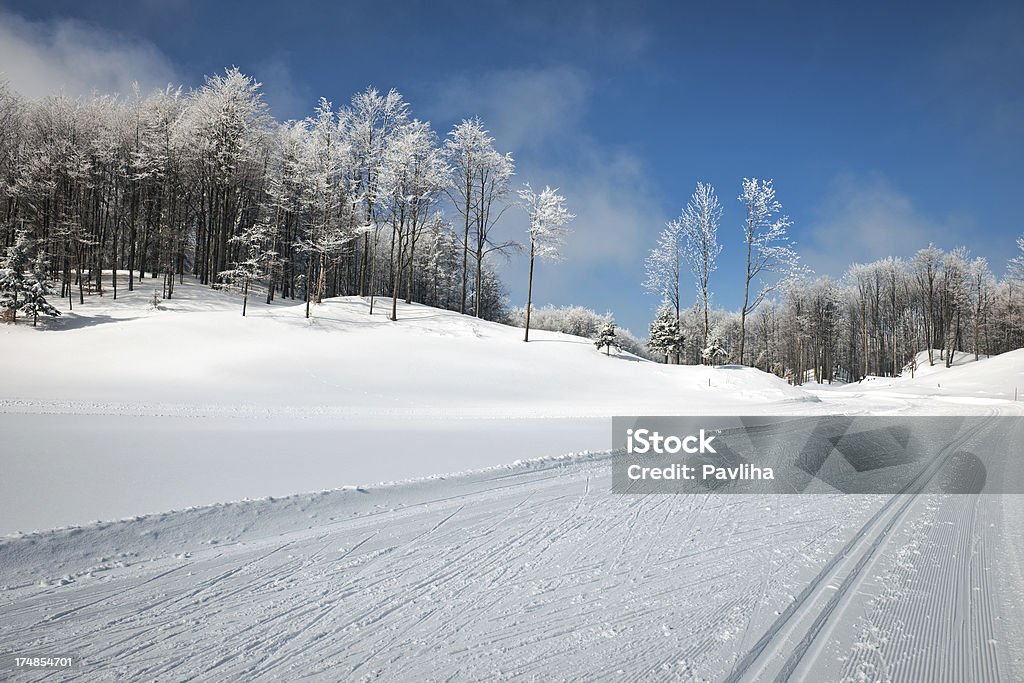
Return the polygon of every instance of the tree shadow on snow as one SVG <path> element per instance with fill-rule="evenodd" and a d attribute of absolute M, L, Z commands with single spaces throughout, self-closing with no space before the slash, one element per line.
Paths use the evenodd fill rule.
<path fill-rule="evenodd" d="M 136 318 L 113 317 L 106 315 L 81 316 L 71 313 L 65 314 L 60 317 L 46 320 L 40 319 L 37 329 L 68 330 L 86 328 L 109 323 L 126 322 Z"/>

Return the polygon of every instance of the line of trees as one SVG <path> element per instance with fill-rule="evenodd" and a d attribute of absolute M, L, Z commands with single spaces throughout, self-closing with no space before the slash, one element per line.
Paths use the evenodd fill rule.
<path fill-rule="evenodd" d="M 494 227 L 504 211 L 517 203 L 510 184 L 516 169 L 511 155 L 499 152 L 480 118 L 465 118 L 442 141 L 428 123 L 412 117 L 408 103 L 394 89 L 384 94 L 370 87 L 339 109 L 323 98 L 309 118 L 279 123 L 269 115 L 257 82 L 232 67 L 189 92 L 172 87 L 146 95 L 137 91 L 124 98 L 100 95 L 84 98 L 53 97 L 26 101 L 0 81 L 0 246 L 8 251 L 17 243 L 29 261 L 0 264 L 6 273 L 27 277 L 28 263 L 36 263 L 35 280 L 52 281 L 69 309 L 94 292 L 117 297 L 116 270 L 128 271 L 127 288 L 134 289 L 142 278 L 159 279 L 162 298 L 173 298 L 176 282 L 188 275 L 209 286 L 235 288 L 242 294 L 242 312 L 256 290 L 270 302 L 279 297 L 306 301 L 306 311 L 327 296 L 357 295 L 369 298 L 372 313 L 376 297 L 387 297 L 390 318 L 398 316 L 398 300 L 414 301 L 494 320 L 506 315 L 503 288 L 492 265 L 493 257 L 517 249 L 518 243 L 496 239 Z M 0 282 L 0 303 L 16 315 L 26 299 L 25 291 L 13 294 L 12 276 Z"/>
<path fill-rule="evenodd" d="M 480 118 L 464 118 L 442 140 L 428 123 L 414 118 L 401 94 L 368 88 L 337 109 L 324 98 L 303 121 L 278 122 L 269 115 L 257 82 L 232 67 L 189 92 L 170 87 L 147 95 L 22 98 L 0 83 L 0 314 L 7 319 L 58 315 L 58 295 L 70 310 L 88 294 L 118 294 L 117 271 L 128 272 L 127 287 L 133 290 L 142 278 L 158 279 L 162 298 L 170 298 L 186 274 L 206 285 L 238 289 L 244 316 L 251 295 L 306 301 L 306 314 L 327 296 L 367 296 L 372 314 L 377 298 L 386 298 L 390 318 L 397 319 L 399 298 L 531 327 L 535 259 L 556 260 L 571 215 L 556 190 L 511 189 L 516 167 L 511 154 L 499 152 Z M 842 279 L 813 278 L 800 266 L 772 180 L 750 178 L 741 184 L 745 265 L 743 306 L 735 314 L 714 309 L 712 279 L 721 250 L 717 237 L 723 210 L 713 186 L 700 182 L 680 216 L 663 229 L 646 263 L 645 288 L 664 298 L 647 340 L 649 351 L 677 363 L 737 361 L 802 381 L 808 374 L 822 381 L 899 373 L 920 349 L 931 349 L 930 362 L 949 362 L 954 349 L 988 355 L 1023 346 L 1024 237 L 1004 279 L 999 282 L 983 259 L 927 246 L 910 260 L 890 259 L 854 266 Z M 531 268 L 526 309 L 509 317 L 493 258 L 523 248 L 515 241 L 498 239 L 495 226 L 512 205 L 527 211 Z M 697 303 L 689 309 L 683 300 L 691 277 Z"/>
<path fill-rule="evenodd" d="M 968 351 L 977 358 L 1024 347 L 1024 235 L 1017 240 L 1018 254 L 1009 260 L 1006 276 L 1000 282 L 984 257 L 972 257 L 963 246 L 947 252 L 929 244 L 908 260 L 893 257 L 851 266 L 842 278 L 814 277 L 801 265 L 787 231 L 792 224 L 779 203 L 771 180 L 744 179 L 739 199 L 746 212 L 742 230 L 746 255 L 743 304 L 738 313 L 712 309 L 710 277 L 721 249 L 716 238 L 722 211 L 713 187 L 700 182 L 680 217 L 666 226 L 646 262 L 645 288 L 664 298 L 650 327 L 649 349 L 669 362 L 696 363 L 734 362 L 754 366 L 799 383 L 811 378 L 819 382 L 860 379 L 869 375 L 892 376 L 910 369 L 919 351 L 927 350 L 929 363 L 952 363 L 955 351 Z M 689 310 L 680 306 L 687 264 L 691 274 L 697 301 Z"/>
<path fill-rule="evenodd" d="M 714 188 L 709 184 L 699 182 L 689 202 L 678 218 L 668 223 L 659 236 L 645 263 L 646 276 L 643 284 L 646 290 L 664 298 L 651 330 L 650 344 L 653 352 L 664 354 L 669 362 L 682 363 L 687 342 L 703 361 L 711 362 L 723 354 L 722 340 L 710 323 L 712 294 L 710 279 L 721 251 L 717 236 L 723 210 Z M 746 253 L 743 303 L 739 313 L 739 328 L 735 355 L 741 361 L 746 357 L 747 319 L 769 295 L 801 272 L 798 257 L 787 232 L 792 222 L 781 211 L 772 181 L 744 177 L 739 200 L 744 207 L 745 217 L 742 231 Z M 684 288 L 684 271 L 687 267 L 693 276 L 699 305 L 703 313 L 703 325 L 698 335 L 687 335 L 683 329 L 681 292 Z M 667 316 L 674 311 L 674 326 Z"/>

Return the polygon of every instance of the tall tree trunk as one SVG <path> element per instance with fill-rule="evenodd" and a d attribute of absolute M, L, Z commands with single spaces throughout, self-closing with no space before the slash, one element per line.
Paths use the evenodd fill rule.
<path fill-rule="evenodd" d="M 467 196 L 465 210 L 464 235 L 463 244 L 462 285 L 460 308 L 460 314 L 466 314 L 466 306 L 468 282 L 468 262 L 469 248 L 468 244 L 469 226 L 469 209 L 470 205 L 468 193 Z"/>
<path fill-rule="evenodd" d="M 745 324 L 749 298 L 749 292 L 751 277 L 751 260 L 752 252 L 751 237 L 747 237 L 747 246 L 746 273 L 743 303 L 741 310 L 740 329 L 740 335 L 738 349 L 738 360 L 739 364 L 743 364 L 745 337 Z"/>
<path fill-rule="evenodd" d="M 535 242 L 531 237 L 530 263 L 529 268 L 528 291 L 528 296 L 526 308 L 526 324 L 524 338 L 524 343 L 529 341 L 530 322 L 532 302 L 532 287 L 534 271 L 535 249 Z"/>

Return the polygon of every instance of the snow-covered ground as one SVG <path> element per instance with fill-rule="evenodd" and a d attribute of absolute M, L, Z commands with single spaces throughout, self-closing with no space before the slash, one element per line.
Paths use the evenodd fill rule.
<path fill-rule="evenodd" d="M 0 357 L 4 357 L 3 410 L 27 412 L 206 416 L 383 417 L 602 417 L 624 412 L 638 414 L 728 410 L 743 406 L 767 406 L 811 397 L 775 378 L 750 369 L 671 368 L 623 354 L 603 355 L 587 339 L 536 330 L 529 344 L 522 343 L 522 330 L 420 305 L 399 304 L 397 323 L 387 319 L 391 301 L 377 298 L 373 317 L 365 300 L 353 297 L 326 300 L 307 320 L 302 302 L 278 302 L 269 306 L 250 299 L 247 317 L 241 317 L 241 298 L 187 281 L 156 311 L 149 304 L 153 291 L 148 281 L 129 294 L 123 282 L 117 300 L 95 297 L 51 323 L 60 333 L 20 325 L 0 327 Z"/>
<path fill-rule="evenodd" d="M 84 659 L 79 672 L 84 680 L 450 680 L 810 680 L 979 681 L 1020 680 L 1021 664 L 1022 496 L 878 496 L 610 495 L 608 456 L 594 455 L 501 467 L 462 476 L 204 508 L 3 541 L 0 572 L 0 650 L 76 654 Z"/>
<path fill-rule="evenodd" d="M 27 325 L 0 326 L 0 434 L 4 434 L 0 463 L 7 475 L 0 482 L 0 534 L 114 519 L 198 505 L 406 479 L 573 452 L 609 449 L 612 414 L 767 414 L 817 409 L 818 398 L 751 368 L 668 367 L 622 354 L 600 354 L 587 339 L 536 330 L 524 344 L 521 330 L 423 306 L 399 304 L 399 321 L 387 320 L 391 301 L 378 299 L 372 317 L 367 302 L 353 297 L 325 301 L 307 321 L 302 303 L 250 301 L 246 318 L 241 317 L 240 297 L 185 281 L 159 309 L 152 308 L 153 285 L 147 281 L 130 294 L 122 281 L 117 299 L 95 296 L 41 330 Z"/>
<path fill-rule="evenodd" d="M 990 403 L 996 405 L 1008 400 L 1024 401 L 1024 348 L 994 357 L 976 359 L 972 353 L 954 352 L 952 366 L 947 368 L 937 349 L 933 353 L 934 364 L 929 364 L 926 350 L 916 356 L 917 367 L 913 373 L 905 371 L 901 376 L 894 378 L 868 377 L 863 382 L 844 385 L 839 390 L 857 393 L 864 389 L 891 395 L 901 394 L 916 397 L 929 397 L 938 400 L 964 404 L 969 403 Z"/>
<path fill-rule="evenodd" d="M 420 306 L 401 306 L 394 324 L 355 297 L 324 302 L 307 322 L 301 304 L 252 302 L 244 320 L 237 298 L 186 282 L 161 310 L 151 309 L 149 281 L 134 293 L 87 301 L 48 330 L 0 326 L 0 534 L 64 525 L 72 527 L 0 539 L 0 652 L 68 653 L 84 658 L 81 668 L 49 678 L 177 680 L 331 680 L 537 680 L 1020 680 L 1024 675 L 1024 543 L 1024 496 L 869 496 L 611 495 L 610 418 L 614 414 L 1024 414 L 1024 401 L 1009 400 L 1024 371 L 1024 351 L 898 378 L 799 389 L 750 368 L 671 367 L 597 352 L 588 340 L 540 331 L 525 345 L 518 330 Z"/>
<path fill-rule="evenodd" d="M 926 351 L 917 355 L 918 366 L 912 377 L 908 371 L 898 377 L 867 377 L 863 381 L 843 384 L 806 384 L 803 389 L 822 400 L 834 413 L 849 413 L 864 410 L 872 414 L 972 414 L 982 412 L 989 408 L 1009 414 L 1024 413 L 1024 348 L 989 358 L 983 357 L 976 361 L 973 354 L 957 352 L 952 367 L 946 368 L 937 349 L 934 353 L 935 365 L 929 365 Z"/>

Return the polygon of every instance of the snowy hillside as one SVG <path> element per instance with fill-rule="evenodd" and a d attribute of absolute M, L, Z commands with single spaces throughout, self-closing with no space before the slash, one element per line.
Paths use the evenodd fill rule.
<path fill-rule="evenodd" d="M 896 378 L 869 377 L 860 383 L 853 383 L 841 387 L 840 391 L 882 391 L 954 401 L 962 403 L 1015 400 L 1024 400 L 1024 348 L 975 361 L 973 353 L 955 352 L 952 367 L 946 368 L 944 360 L 940 360 L 939 351 L 934 351 L 934 365 L 929 365 L 926 350 L 916 355 L 917 366 L 913 374 L 908 370 Z"/>
<path fill-rule="evenodd" d="M 58 330 L 32 329 L 26 325 L 0 327 L 0 358 L 19 359 L 6 367 L 0 397 L 9 410 L 153 414 L 240 413 L 352 416 L 543 417 L 767 411 L 780 402 L 815 400 L 808 394 L 756 369 L 667 366 L 613 353 L 610 357 L 596 350 L 590 340 L 552 332 L 532 331 L 530 344 L 522 343 L 522 330 L 424 306 L 399 304 L 397 323 L 387 319 L 391 301 L 378 299 L 371 317 L 367 301 L 353 297 L 332 299 L 313 307 L 313 317 L 307 321 L 302 303 L 278 302 L 270 306 L 250 300 L 247 318 L 240 315 L 240 298 L 186 281 L 171 300 L 151 308 L 152 289 L 144 284 L 131 294 L 123 284 L 118 299 L 94 297 L 50 325 Z"/>
<path fill-rule="evenodd" d="M 391 301 L 379 300 L 371 317 L 367 302 L 354 297 L 326 300 L 308 320 L 302 303 L 249 301 L 248 315 L 242 318 L 240 297 L 186 281 L 171 300 L 152 306 L 153 287 L 148 280 L 130 293 L 122 281 L 117 299 L 94 296 L 44 327 L 0 325 L 0 358 L 4 359 L 0 398 L 0 427 L 6 435 L 0 457 L 6 476 L 0 480 L 0 535 L 232 501 L 415 478 L 610 447 L 609 416 L 616 414 L 774 413 L 813 410 L 821 404 L 812 396 L 754 368 L 665 366 L 621 354 L 599 352 L 588 339 L 536 330 L 527 345 L 522 330 L 424 306 L 400 304 L 397 323 L 384 316 Z"/>

